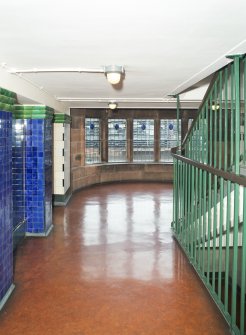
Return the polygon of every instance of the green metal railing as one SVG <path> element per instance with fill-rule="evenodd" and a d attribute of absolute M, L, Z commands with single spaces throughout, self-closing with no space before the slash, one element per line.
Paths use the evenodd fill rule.
<path fill-rule="evenodd" d="M 246 113 L 245 101 L 246 97 L 246 60 L 243 54 L 230 57 L 233 61 L 216 74 L 199 109 L 198 115 L 181 146 L 173 150 L 174 164 L 174 217 L 172 225 L 175 236 L 229 324 L 233 333 L 244 335 L 246 330 L 245 304 L 246 276 L 246 176 L 246 141 L 245 137 L 246 131 L 245 117 Z"/>

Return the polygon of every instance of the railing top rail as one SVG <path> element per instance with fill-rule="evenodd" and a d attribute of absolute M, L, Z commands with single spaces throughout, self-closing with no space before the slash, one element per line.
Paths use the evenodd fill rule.
<path fill-rule="evenodd" d="M 234 173 L 222 170 L 203 163 L 201 163 L 185 157 L 176 153 L 177 148 L 172 148 L 171 152 L 173 157 L 188 164 L 200 169 L 208 172 L 219 177 L 221 177 L 234 183 L 236 183 L 242 186 L 246 187 L 246 179 L 244 176 L 238 175 Z"/>

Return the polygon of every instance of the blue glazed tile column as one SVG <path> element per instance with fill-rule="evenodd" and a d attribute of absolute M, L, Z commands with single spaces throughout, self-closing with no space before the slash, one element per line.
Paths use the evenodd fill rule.
<path fill-rule="evenodd" d="M 18 119 L 13 118 L 12 129 L 12 173 L 13 183 L 12 181 L 13 189 L 13 238 L 14 250 L 21 241 L 22 241 L 25 236 L 26 227 L 25 210 L 25 194 L 24 190 L 25 182 L 25 151 L 24 128 L 24 120 Z"/>
<path fill-rule="evenodd" d="M 14 287 L 13 282 L 13 238 L 12 231 L 13 233 L 12 203 L 12 114 L 11 112 L 12 108 L 11 103 L 14 93 L 8 91 L 0 88 L 0 311 L 13 290 Z"/>
<path fill-rule="evenodd" d="M 16 105 L 15 116 L 16 118 L 24 120 L 25 146 L 25 201 L 26 223 L 26 236 L 47 236 L 53 227 L 52 222 L 52 147 L 53 143 L 52 132 L 52 126 L 53 110 L 45 106 L 36 106 Z"/>

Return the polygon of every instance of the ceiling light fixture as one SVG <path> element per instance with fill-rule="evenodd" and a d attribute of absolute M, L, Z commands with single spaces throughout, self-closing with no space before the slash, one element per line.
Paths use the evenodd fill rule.
<path fill-rule="evenodd" d="M 108 104 L 109 109 L 111 110 L 115 110 L 117 108 L 118 104 L 114 101 L 110 101 Z"/>
<path fill-rule="evenodd" d="M 123 66 L 113 65 L 108 65 L 110 66 L 105 66 L 105 67 L 104 71 L 108 81 L 113 85 L 118 84 L 121 80 L 121 78 L 124 73 L 124 68 Z"/>
<path fill-rule="evenodd" d="M 104 73 L 106 76 L 108 81 L 113 85 L 117 84 L 121 81 L 122 77 L 122 76 L 125 72 L 125 70 L 123 66 L 115 65 L 109 65 L 102 68 L 95 69 L 97 68 L 87 68 L 89 69 L 83 68 L 53 68 L 47 69 L 49 68 L 40 69 L 36 68 L 30 69 L 13 69 L 8 71 L 12 74 L 19 75 L 31 73 L 84 73 Z M 5 66 L 2 63 L 2 67 Z"/>

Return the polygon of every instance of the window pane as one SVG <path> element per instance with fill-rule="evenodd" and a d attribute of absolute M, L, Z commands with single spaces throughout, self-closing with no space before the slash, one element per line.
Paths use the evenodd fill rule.
<path fill-rule="evenodd" d="M 126 120 L 122 119 L 109 119 L 108 122 L 108 161 L 111 162 L 126 162 L 127 160 L 126 145 Z"/>
<path fill-rule="evenodd" d="M 87 164 L 101 163 L 101 151 L 100 130 L 100 120 L 97 118 L 86 118 L 85 121 L 85 144 L 86 142 L 85 149 L 85 160 Z"/>
<path fill-rule="evenodd" d="M 166 119 L 162 119 L 160 123 L 160 160 L 163 162 L 168 162 L 172 163 L 173 159 L 171 155 L 171 148 L 177 146 L 177 120 L 173 120 L 173 119 L 170 120 Z M 181 121 L 179 121 L 179 129 L 181 130 L 181 126 Z M 181 138 L 181 131 L 179 133 L 180 135 L 179 141 Z"/>
<path fill-rule="evenodd" d="M 133 161 L 154 161 L 154 120 L 144 119 L 137 119 L 133 120 Z"/>

